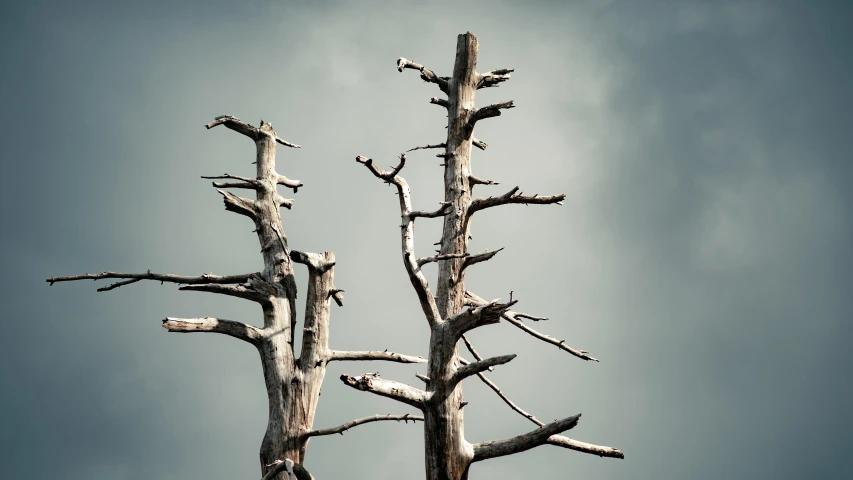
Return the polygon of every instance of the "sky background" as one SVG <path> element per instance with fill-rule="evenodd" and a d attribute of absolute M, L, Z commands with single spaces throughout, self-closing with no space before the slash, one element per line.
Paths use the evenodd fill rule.
<path fill-rule="evenodd" d="M 536 327 L 602 360 L 588 364 L 504 324 L 477 330 L 471 338 L 484 356 L 518 353 L 518 359 L 489 375 L 512 399 L 544 421 L 583 413 L 570 437 L 623 449 L 626 460 L 603 459 L 550 446 L 473 465 L 471 478 L 746 479 L 853 478 L 853 399 L 851 334 L 853 271 L 853 112 L 852 3 L 840 1 L 739 1 L 464 2 L 458 5 L 409 1 L 344 3 L 247 1 L 5 2 L 0 25 L 0 97 L 2 315 L 0 322 L 0 477 L 6 479 L 258 479 L 258 453 L 268 413 L 260 366 L 254 349 L 227 336 L 170 334 L 161 328 L 161 318 L 214 316 L 258 323 L 261 311 L 244 301 L 144 282 L 99 294 L 93 281 L 47 286 L 46 277 L 101 271 L 235 274 L 258 270 L 262 264 L 250 221 L 223 210 L 221 198 L 201 175 L 254 173 L 252 142 L 229 130 L 202 128 L 217 115 L 231 114 L 256 125 L 263 118 L 302 150 L 279 149 L 278 171 L 306 183 L 282 219 L 294 250 L 337 252 L 336 285 L 346 290 L 344 308 L 333 307 L 331 345 L 338 349 L 386 349 L 425 356 L 429 332 L 400 260 L 397 197 L 353 159 L 364 154 L 387 166 L 409 147 L 444 141 L 445 115 L 427 100 L 441 93 L 413 72 L 396 73 L 395 60 L 404 55 L 446 76 L 452 71 L 457 34 L 470 30 L 480 38 L 479 71 L 514 67 L 510 82 L 478 93 L 478 105 L 513 99 L 518 108 L 478 124 L 476 135 L 490 146 L 473 154 L 474 174 L 502 182 L 479 192 L 499 194 L 518 184 L 525 193 L 566 193 L 565 206 L 505 207 L 476 215 L 471 250 L 506 249 L 467 274 L 467 287 L 486 299 L 515 295 L 518 310 L 552 319 Z M 317 478 L 423 478 L 422 426 L 381 423 L 310 441 L 306 465 Z M 370 372 L 415 385 L 423 366 L 334 362 L 327 372 L 315 428 L 377 413 L 405 413 L 412 408 L 342 386 L 338 375 Z M 466 438 L 472 442 L 511 436 L 533 428 L 475 379 L 466 381 Z M 442 170 L 432 152 L 417 151 L 402 173 L 412 186 L 415 209 L 434 209 L 442 198 Z M 440 235 L 440 221 L 421 221 L 415 235 L 418 254 L 427 256 Z"/>

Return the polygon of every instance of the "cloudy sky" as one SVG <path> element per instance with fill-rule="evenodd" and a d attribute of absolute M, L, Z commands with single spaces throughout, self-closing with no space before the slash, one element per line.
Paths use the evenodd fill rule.
<path fill-rule="evenodd" d="M 707 1 L 465 2 L 458 6 L 410 1 L 345 3 L 252 1 L 40 2 L 6 3 L 0 23 L 2 196 L 0 355 L 0 477 L 11 479 L 257 479 L 258 451 L 266 423 L 266 401 L 257 353 L 227 336 L 169 334 L 159 326 L 163 316 L 217 316 L 258 323 L 260 312 L 239 300 L 142 283 L 100 294 L 92 282 L 46 286 L 45 277 L 106 270 L 233 274 L 260 269 L 257 242 L 246 219 L 224 211 L 220 197 L 200 175 L 253 173 L 253 144 L 232 131 L 202 127 L 216 115 L 232 114 L 256 125 L 262 117 L 302 150 L 279 151 L 279 171 L 306 184 L 283 219 L 293 249 L 337 252 L 336 284 L 346 290 L 346 305 L 333 310 L 331 346 L 340 349 L 386 349 L 425 356 L 428 331 L 399 259 L 397 198 L 352 158 L 365 154 L 388 166 L 402 150 L 444 140 L 444 115 L 427 101 L 441 92 L 411 72 L 397 73 L 393 64 L 402 55 L 449 76 L 458 34 L 470 30 L 480 38 L 480 70 L 515 68 L 511 82 L 477 94 L 480 105 L 513 98 L 519 107 L 478 125 L 477 135 L 491 146 L 474 156 L 474 173 L 503 183 L 483 190 L 500 193 L 517 184 L 527 193 L 567 193 L 565 206 L 507 207 L 476 216 L 471 250 L 507 249 L 469 273 L 467 286 L 484 298 L 515 296 L 519 310 L 552 319 L 538 328 L 602 360 L 587 364 L 502 323 L 472 336 L 483 355 L 520 355 L 490 375 L 517 403 L 544 420 L 584 413 L 572 438 L 621 448 L 626 460 L 601 459 L 549 446 L 473 466 L 472 478 L 707 479 L 853 478 L 853 399 L 851 337 L 853 270 L 853 134 L 851 3 L 840 1 Z M 311 441 L 306 463 L 317 478 L 421 478 L 423 458 L 421 425 L 375 424 Z M 361 363 L 330 366 L 315 426 L 325 427 L 374 413 L 403 413 L 408 407 L 344 387 L 337 376 L 379 370 L 383 377 L 413 383 L 419 367 Z M 474 379 L 466 382 L 466 436 L 472 442 L 515 435 L 532 427 Z M 412 186 L 416 209 L 434 208 L 442 198 L 441 169 L 432 153 L 415 151 L 403 173 Z M 424 256 L 439 235 L 439 223 L 418 222 L 417 249 Z"/>

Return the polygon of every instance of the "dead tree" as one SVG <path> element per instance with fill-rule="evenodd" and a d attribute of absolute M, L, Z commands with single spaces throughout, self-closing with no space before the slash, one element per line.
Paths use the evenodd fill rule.
<path fill-rule="evenodd" d="M 220 276 L 207 273 L 196 277 L 170 274 L 106 272 L 46 279 L 50 283 L 79 280 L 116 279 L 120 281 L 97 290 L 102 292 L 143 280 L 150 280 L 180 284 L 179 290 L 215 293 L 251 301 L 260 305 L 263 313 L 263 328 L 235 321 L 208 317 L 189 319 L 166 317 L 162 326 L 171 332 L 210 332 L 228 335 L 253 345 L 259 351 L 269 403 L 268 426 L 259 452 L 264 479 L 286 480 L 290 469 L 299 479 L 310 478 L 302 465 L 310 437 L 341 433 L 355 426 L 376 421 L 423 421 L 422 417 L 410 415 L 380 415 L 354 420 L 334 428 L 314 430 L 313 424 L 321 386 L 328 362 L 346 360 L 380 360 L 404 363 L 426 363 L 423 358 L 382 351 L 335 351 L 328 348 L 330 307 L 331 300 L 342 306 L 342 291 L 334 286 L 335 253 L 307 253 L 291 250 L 281 222 L 280 207 L 291 208 L 293 201 L 277 194 L 277 186 L 282 185 L 297 191 L 303 184 L 277 173 L 275 166 L 276 143 L 293 148 L 300 147 L 278 137 L 271 124 L 261 121 L 258 129 L 232 116 L 221 116 L 206 125 L 207 129 L 222 125 L 250 138 L 256 144 L 256 176 L 251 178 L 228 174 L 204 178 L 224 181 L 212 183 L 223 197 L 226 210 L 246 216 L 253 221 L 264 261 L 264 271 L 238 275 Z M 297 290 L 294 278 L 294 262 L 308 267 L 308 281 L 301 348 L 297 354 L 294 344 Z M 257 199 L 243 198 L 223 190 L 227 188 L 255 190 Z"/>
<path fill-rule="evenodd" d="M 410 187 L 399 173 L 405 167 L 406 155 L 402 154 L 398 165 L 389 172 L 377 168 L 372 160 L 361 156 L 355 158 L 380 179 L 397 187 L 401 214 L 401 234 L 403 263 L 431 330 L 427 376 L 417 375 L 426 385 L 421 389 L 368 375 L 354 377 L 343 375 L 341 381 L 354 388 L 391 398 L 423 410 L 424 415 L 426 478 L 430 480 L 466 480 L 471 463 L 497 457 L 519 453 L 544 444 L 554 445 L 601 456 L 623 458 L 621 450 L 573 440 L 559 434 L 573 428 L 578 422 L 580 414 L 545 424 L 510 401 L 496 385 L 484 376 L 484 372 L 514 359 L 512 354 L 483 359 L 465 337 L 467 331 L 504 321 L 537 338 L 585 360 L 597 361 L 582 350 L 574 349 L 521 323 L 523 319 L 536 320 L 541 318 L 509 310 L 518 300 L 503 302 L 499 300 L 485 301 L 465 288 L 464 275 L 467 268 L 492 258 L 498 251 L 473 254 L 468 252 L 469 233 L 473 214 L 486 209 L 511 204 L 560 204 L 565 196 L 523 195 L 516 186 L 503 195 L 473 199 L 472 190 L 475 185 L 497 185 L 497 182 L 474 177 L 471 167 L 471 145 L 486 150 L 487 144 L 473 136 L 476 123 L 502 114 L 503 110 L 514 107 L 512 100 L 475 108 L 475 94 L 478 89 L 498 86 L 510 78 L 511 69 L 502 69 L 481 73 L 476 72 L 478 45 L 476 37 L 470 33 L 459 35 L 452 77 L 441 77 L 426 67 L 404 58 L 398 59 L 397 70 L 412 69 L 419 71 L 423 80 L 437 85 L 448 99 L 432 98 L 430 102 L 446 109 L 448 118 L 446 142 L 413 149 L 440 149 L 439 157 L 443 158 L 445 197 L 442 207 L 433 212 L 413 211 Z M 511 407 L 537 425 L 536 429 L 511 438 L 470 444 L 464 438 L 462 381 L 476 374 Z M 414 248 L 414 222 L 419 217 L 443 219 L 443 231 L 437 255 L 417 259 Z M 438 262 L 437 293 L 431 291 L 421 267 L 430 262 Z M 463 339 L 475 360 L 470 362 L 458 355 L 458 341 Z"/>

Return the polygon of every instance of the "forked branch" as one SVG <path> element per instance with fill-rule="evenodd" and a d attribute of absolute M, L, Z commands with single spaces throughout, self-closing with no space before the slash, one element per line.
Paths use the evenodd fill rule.
<path fill-rule="evenodd" d="M 401 227 L 401 242 L 404 264 L 411 283 L 417 294 L 423 311 L 429 324 L 433 325 L 439 321 L 440 317 L 435 299 L 430 289 L 427 281 L 417 262 L 414 252 L 414 219 L 418 216 L 439 216 L 448 212 L 447 205 L 443 205 L 436 213 L 413 212 L 410 189 L 405 179 L 398 175 L 405 165 L 406 155 L 401 153 L 399 165 L 389 172 L 377 168 L 371 159 L 361 156 L 356 156 L 356 161 L 369 169 L 374 176 L 396 186 L 398 195 L 402 222 Z"/>
<path fill-rule="evenodd" d="M 515 69 L 498 69 L 481 74 L 477 85 L 477 89 L 493 87 L 499 87 L 501 83 L 510 79 L 510 75 Z"/>
<path fill-rule="evenodd" d="M 352 420 L 336 427 L 311 431 L 305 434 L 305 438 L 337 434 L 343 435 L 344 432 L 356 426 L 381 421 L 402 421 L 406 423 L 409 421 L 415 422 L 424 420 L 422 416 L 409 414 L 395 415 L 388 414 L 384 415 L 376 415 Z"/>
<path fill-rule="evenodd" d="M 505 194 L 497 197 L 479 198 L 473 200 L 469 208 L 468 213 L 469 217 L 474 213 L 481 210 L 492 207 L 509 204 L 555 204 L 562 205 L 562 201 L 566 198 L 564 194 L 548 196 L 540 196 L 536 194 L 532 196 L 526 196 L 519 192 L 519 187 L 516 186 Z"/>
<path fill-rule="evenodd" d="M 457 339 L 463 334 L 472 329 L 482 326 L 498 323 L 503 313 L 507 311 L 513 305 L 517 303 L 517 299 L 506 303 L 499 303 L 499 298 L 490 302 L 475 306 L 473 305 L 447 320 L 451 326 L 453 332 Z"/>
<path fill-rule="evenodd" d="M 116 279 L 125 279 L 126 281 L 116 283 L 106 287 L 99 288 L 97 291 L 102 292 L 111 290 L 115 288 L 142 280 L 153 280 L 163 282 L 182 284 L 237 284 L 247 282 L 251 274 L 236 275 L 230 276 L 219 276 L 211 274 L 204 274 L 200 276 L 194 277 L 170 274 L 161 274 L 153 273 L 149 270 L 144 273 L 127 273 L 105 272 L 72 276 L 58 277 L 52 277 L 45 280 L 52 286 L 54 283 L 61 282 L 83 280 Z"/>
<path fill-rule="evenodd" d="M 504 320 L 538 339 L 554 345 L 563 350 L 575 356 L 584 360 L 598 362 L 599 360 L 588 355 L 588 351 L 573 348 L 565 344 L 565 340 L 558 340 L 550 336 L 541 333 L 525 325 L 518 317 L 522 317 L 539 320 L 546 320 L 541 317 L 536 317 L 511 311 L 506 311 L 501 316 Z M 466 303 L 471 306 L 486 305 L 486 301 L 469 291 L 466 291 Z"/>
<path fill-rule="evenodd" d="M 257 141 L 264 132 L 260 129 L 244 122 L 233 116 L 229 115 L 217 116 L 212 122 L 211 122 L 206 125 L 207 130 L 213 128 L 219 125 L 224 125 L 230 129 L 247 136 L 253 140 Z M 279 144 L 293 148 L 301 148 L 300 146 L 284 140 L 276 136 L 275 141 Z M 264 121 L 261 119 L 261 125 L 264 126 Z"/>

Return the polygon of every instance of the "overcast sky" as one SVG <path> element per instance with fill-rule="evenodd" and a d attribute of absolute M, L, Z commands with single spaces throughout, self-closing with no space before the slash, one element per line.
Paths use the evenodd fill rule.
<path fill-rule="evenodd" d="M 7 479 L 131 480 L 258 479 L 258 452 L 266 424 L 266 399 L 260 366 L 254 349 L 223 335 L 171 335 L 161 328 L 161 318 L 213 316 L 260 323 L 260 310 L 239 300 L 142 282 L 102 294 L 92 282 L 46 286 L 45 277 L 100 271 L 236 274 L 260 269 L 261 259 L 250 221 L 223 210 L 221 198 L 201 175 L 254 173 L 252 142 L 227 129 L 203 129 L 215 115 L 231 114 L 256 125 L 263 118 L 302 150 L 279 149 L 278 170 L 306 184 L 282 219 L 294 250 L 337 252 L 336 285 L 346 290 L 345 307 L 333 307 L 331 345 L 339 349 L 386 349 L 426 356 L 429 333 L 400 260 L 397 197 L 352 159 L 365 154 L 386 167 L 402 150 L 444 140 L 445 115 L 428 101 L 439 89 L 393 67 L 401 55 L 450 76 L 458 34 L 471 30 L 480 39 L 479 71 L 514 67 L 511 81 L 478 94 L 479 105 L 513 98 L 518 108 L 477 125 L 477 137 L 489 143 L 488 151 L 474 153 L 474 174 L 502 182 L 481 192 L 499 194 L 518 184 L 525 193 L 566 193 L 565 206 L 507 207 L 476 215 L 471 251 L 507 248 L 468 274 L 466 286 L 484 298 L 519 298 L 518 310 L 551 318 L 536 327 L 602 360 L 586 363 L 502 323 L 476 332 L 471 338 L 484 356 L 518 353 L 518 359 L 489 375 L 512 399 L 544 421 L 583 413 L 570 437 L 623 449 L 626 460 L 602 459 L 550 446 L 474 465 L 471 479 L 750 479 L 853 478 L 853 401 L 851 332 L 853 272 L 853 134 L 851 4 L 846 1 L 737 1 L 463 2 L 459 5 L 412 1 L 335 3 L 251 1 L 39 2 L 6 3 L 0 22 L 0 97 L 2 315 L 0 319 L 0 477 Z M 312 439 L 305 464 L 317 478 L 422 478 L 422 425 L 365 425 L 340 436 Z M 315 427 L 326 427 L 373 413 L 404 413 L 411 408 L 342 386 L 338 375 L 380 371 L 383 377 L 415 384 L 423 366 L 353 363 L 329 367 Z M 466 382 L 466 438 L 472 442 L 511 436 L 533 428 L 474 378 Z M 442 170 L 433 153 L 418 151 L 402 173 L 412 185 L 415 209 L 433 209 L 442 198 Z M 440 234 L 439 222 L 418 221 L 417 251 L 425 257 Z"/>

